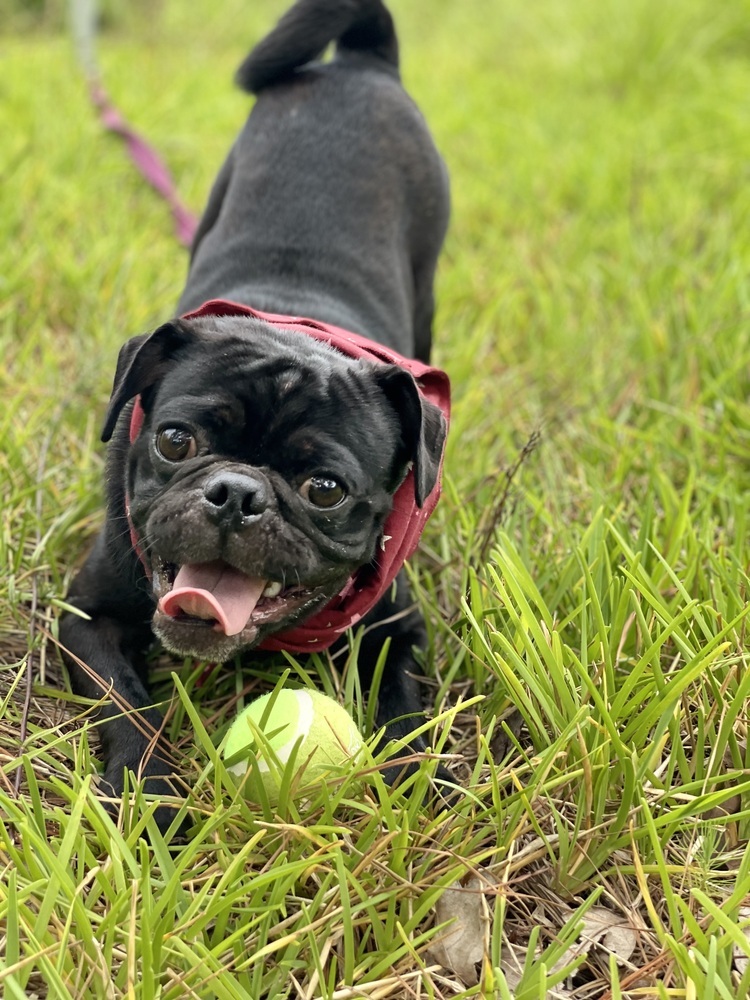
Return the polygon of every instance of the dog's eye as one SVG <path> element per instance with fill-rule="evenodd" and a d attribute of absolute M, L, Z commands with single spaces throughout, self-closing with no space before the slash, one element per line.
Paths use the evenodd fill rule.
<path fill-rule="evenodd" d="M 346 496 L 346 492 L 342 484 L 328 476 L 320 475 L 311 477 L 303 483 L 299 490 L 300 494 L 312 504 L 317 507 L 324 508 L 332 508 L 342 502 Z"/>
<path fill-rule="evenodd" d="M 192 434 L 184 428 L 176 427 L 167 427 L 158 432 L 155 442 L 156 448 L 162 457 L 171 462 L 179 462 L 184 461 L 195 456 L 197 452 L 197 444 Z"/>

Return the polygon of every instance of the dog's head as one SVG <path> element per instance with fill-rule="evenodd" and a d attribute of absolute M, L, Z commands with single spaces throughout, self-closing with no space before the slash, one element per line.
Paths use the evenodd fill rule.
<path fill-rule="evenodd" d="M 251 317 L 210 317 L 169 322 L 151 334 L 132 339 L 121 351 L 102 437 L 108 441 L 126 404 L 137 397 L 144 421 L 128 452 L 125 484 L 131 519 L 157 602 L 153 629 L 170 650 L 218 661 L 308 618 L 343 589 L 354 573 L 373 560 L 395 492 L 413 465 L 416 503 L 421 506 L 436 484 L 446 425 L 440 410 L 422 397 L 412 376 L 400 367 L 353 359 L 326 345 Z"/>

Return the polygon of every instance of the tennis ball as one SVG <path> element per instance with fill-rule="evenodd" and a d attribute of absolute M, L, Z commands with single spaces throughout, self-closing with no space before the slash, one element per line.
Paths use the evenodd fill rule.
<path fill-rule="evenodd" d="M 250 767 L 255 767 L 272 805 L 278 802 L 280 784 L 286 764 L 299 740 L 294 761 L 297 772 L 301 772 L 296 790 L 303 789 L 323 780 L 328 772 L 357 753 L 362 746 L 362 738 L 350 715 L 338 703 L 319 692 L 306 689 L 291 690 L 283 688 L 257 698 L 239 715 L 230 728 L 223 752 L 229 772 L 242 778 Z M 253 785 L 252 776 L 244 786 L 251 794 Z M 270 763 L 263 757 L 264 753 L 271 757 Z"/>

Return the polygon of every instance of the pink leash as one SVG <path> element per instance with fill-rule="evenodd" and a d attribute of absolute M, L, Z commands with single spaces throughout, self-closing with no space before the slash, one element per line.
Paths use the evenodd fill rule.
<path fill-rule="evenodd" d="M 176 238 L 186 247 L 190 248 L 197 226 L 197 219 L 181 202 L 167 166 L 155 151 L 127 122 L 110 101 L 101 84 L 95 79 L 89 82 L 89 90 L 92 101 L 99 111 L 99 119 L 104 127 L 124 140 L 130 158 L 143 177 L 169 205 L 174 221 Z"/>
<path fill-rule="evenodd" d="M 92 102 L 98 111 L 99 119 L 104 128 L 120 137 L 124 142 L 131 160 L 144 179 L 166 202 L 170 208 L 174 221 L 176 238 L 186 247 L 190 248 L 198 224 L 197 218 L 182 204 L 168 168 L 150 144 L 133 129 L 111 102 L 101 83 L 101 77 L 95 57 L 94 42 L 96 15 L 95 0 L 71 0 L 71 13 L 78 57 L 88 82 L 89 92 Z"/>

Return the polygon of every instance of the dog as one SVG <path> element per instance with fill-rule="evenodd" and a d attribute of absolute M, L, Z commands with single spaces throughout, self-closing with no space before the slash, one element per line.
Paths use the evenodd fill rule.
<path fill-rule="evenodd" d="M 421 708 L 416 651 L 425 647 L 425 629 L 401 569 L 437 500 L 448 413 L 448 378 L 430 365 L 435 272 L 449 217 L 449 177 L 421 114 L 400 84 L 397 40 L 391 15 L 380 0 L 299 0 L 237 70 L 237 83 L 258 98 L 216 179 L 192 245 L 188 277 L 174 318 L 121 347 L 102 437 L 108 444 L 105 525 L 71 587 L 67 601 L 84 614 L 64 613 L 58 629 L 73 689 L 102 703 L 97 716 L 105 765 L 103 778 L 116 800 L 129 770 L 145 780 L 145 790 L 161 797 L 174 792 L 169 749 L 161 734 L 163 720 L 148 694 L 146 652 L 155 639 L 178 655 L 223 662 L 252 647 L 304 653 L 344 643 L 347 628 L 365 625 L 357 669 L 367 691 L 385 642 L 390 640 L 375 713 L 388 738 L 404 738 Z M 171 807 L 160 805 L 155 815 L 162 830 L 175 818 Z M 329 43 L 336 43 L 332 60 L 319 61 Z"/>

